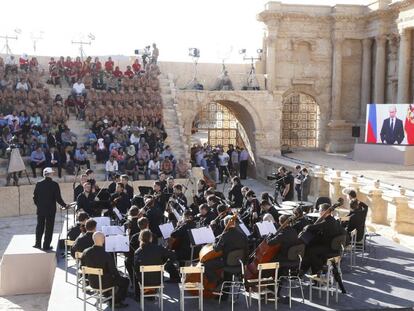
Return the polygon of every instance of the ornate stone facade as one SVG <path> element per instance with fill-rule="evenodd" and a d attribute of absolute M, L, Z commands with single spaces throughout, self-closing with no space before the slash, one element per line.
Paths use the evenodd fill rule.
<path fill-rule="evenodd" d="M 266 27 L 264 46 L 265 56 L 258 68 L 262 69 L 262 73 L 267 75 L 267 84 L 270 91 L 287 94 L 293 91 L 303 92 L 313 97 L 319 106 L 319 148 L 324 148 L 328 151 L 352 151 L 353 141 L 351 135 L 351 125 L 360 125 L 364 130 L 366 103 L 405 103 L 413 101 L 414 80 L 412 76 L 413 49 L 412 30 L 414 23 L 414 0 L 395 1 L 381 0 L 367 6 L 351 5 L 319 6 L 295 5 L 284 4 L 280 2 L 268 2 L 264 11 L 258 14 L 258 20 L 264 23 Z"/>

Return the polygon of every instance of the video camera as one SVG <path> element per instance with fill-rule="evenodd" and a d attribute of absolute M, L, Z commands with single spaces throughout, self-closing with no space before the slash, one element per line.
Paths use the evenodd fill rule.
<path fill-rule="evenodd" d="M 276 173 L 272 173 L 272 174 L 267 176 L 267 180 L 275 180 L 275 186 L 277 189 L 281 189 L 282 188 L 284 184 L 283 179 L 284 179 L 282 175 L 278 172 Z"/>

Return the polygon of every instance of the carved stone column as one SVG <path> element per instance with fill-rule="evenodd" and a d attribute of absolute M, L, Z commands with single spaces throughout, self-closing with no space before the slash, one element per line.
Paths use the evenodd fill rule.
<path fill-rule="evenodd" d="M 399 192 L 385 193 L 383 195 L 384 200 L 388 201 L 388 220 L 390 224 L 392 229 L 397 233 L 410 235 L 414 235 L 414 210 L 408 206 L 408 199 L 405 193 L 405 189 L 401 188 Z"/>
<path fill-rule="evenodd" d="M 277 41 L 278 27 L 279 21 L 272 21 L 272 24 L 268 26 L 267 36 L 266 41 L 266 63 L 267 85 L 267 89 L 270 91 L 274 91 L 276 84 L 275 85 L 276 76 L 276 47 Z"/>
<path fill-rule="evenodd" d="M 362 40 L 363 55 L 362 64 L 361 88 L 360 114 L 360 119 L 365 120 L 366 108 L 366 104 L 370 104 L 371 88 L 371 73 L 372 43 L 373 42 L 371 38 L 367 38 Z"/>
<path fill-rule="evenodd" d="M 325 181 L 327 181 L 329 185 L 329 195 L 330 199 L 334 202 L 336 202 L 338 198 L 342 196 L 341 188 L 340 184 L 341 178 L 341 171 L 333 171 L 332 174 L 325 176 Z"/>
<path fill-rule="evenodd" d="M 313 174 L 313 180 L 311 184 L 311 194 L 315 199 L 319 197 L 325 196 L 325 197 L 329 196 L 329 185 L 327 181 L 324 178 L 326 174 L 325 169 L 324 167 L 320 167 L 319 169 L 314 171 Z"/>
<path fill-rule="evenodd" d="M 375 38 L 376 42 L 376 52 L 375 69 L 374 100 L 375 104 L 383 104 L 385 95 L 385 80 L 386 58 L 386 36 L 380 35 Z"/>
<path fill-rule="evenodd" d="M 368 221 L 372 223 L 385 225 L 389 225 L 387 217 L 387 203 L 382 197 L 383 192 L 380 188 L 380 182 L 376 181 L 372 186 L 362 188 L 360 191 L 366 195 L 366 199 L 365 203 L 367 204 L 369 208 L 367 217 Z"/>
<path fill-rule="evenodd" d="M 342 52 L 343 38 L 333 38 L 333 60 L 332 83 L 332 109 L 331 120 L 341 120 L 341 102 L 342 80 Z"/>
<path fill-rule="evenodd" d="M 410 78 L 411 58 L 411 30 L 407 29 L 402 29 L 400 32 L 399 60 L 398 67 L 398 98 L 397 103 L 409 103 Z"/>

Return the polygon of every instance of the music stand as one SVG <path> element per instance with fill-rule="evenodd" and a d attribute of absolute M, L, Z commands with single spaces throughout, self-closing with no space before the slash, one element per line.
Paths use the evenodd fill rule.
<path fill-rule="evenodd" d="M 152 194 L 153 190 L 153 188 L 152 187 L 144 186 L 139 186 L 138 189 L 139 191 L 141 196 Z"/>
<path fill-rule="evenodd" d="M 211 243 L 214 243 L 215 239 L 215 237 L 213 231 L 210 227 L 203 227 L 199 228 L 196 228 L 188 230 L 189 231 L 190 241 L 191 255 L 190 259 L 192 263 L 194 261 L 193 256 L 194 258 L 194 249 L 195 247 Z"/>

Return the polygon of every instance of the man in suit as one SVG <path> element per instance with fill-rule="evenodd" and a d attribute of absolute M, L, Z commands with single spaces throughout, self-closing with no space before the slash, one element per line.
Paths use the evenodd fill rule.
<path fill-rule="evenodd" d="M 59 203 L 62 207 L 66 208 L 69 206 L 63 201 L 58 183 L 52 180 L 52 175 L 54 171 L 50 167 L 46 167 L 43 171 L 44 179 L 38 182 L 35 187 L 33 199 L 37 209 L 36 241 L 34 247 L 37 248 L 41 248 L 41 243 L 43 232 L 45 235 L 43 243 L 43 250 L 51 250 L 52 248 L 50 244 L 52 240 L 56 210 L 56 203 Z"/>
<path fill-rule="evenodd" d="M 46 153 L 45 155 L 46 159 L 46 166 L 49 167 L 56 167 L 58 170 L 58 177 L 61 178 L 62 176 L 61 171 L 62 173 L 62 168 L 60 155 L 58 151 L 57 151 L 55 147 L 51 147 Z"/>
<path fill-rule="evenodd" d="M 232 208 L 241 208 L 243 204 L 243 195 L 241 191 L 241 190 L 243 186 L 239 177 L 235 176 L 232 180 L 232 186 L 228 194 L 228 197 L 231 202 L 232 200 Z M 237 151 L 232 151 L 235 152 Z"/>
<path fill-rule="evenodd" d="M 93 219 L 88 219 L 85 224 L 85 228 L 86 232 L 87 233 L 79 235 L 76 239 L 73 246 L 71 248 L 71 254 L 74 259 L 75 257 L 75 253 L 78 252 L 82 252 L 93 245 L 93 241 L 92 237 L 96 230 L 96 226 L 97 224 L 95 220 Z"/>
<path fill-rule="evenodd" d="M 348 233 L 352 232 L 355 228 L 357 231 L 357 238 L 356 236 L 357 241 L 361 241 L 364 237 L 365 225 L 366 218 L 368 210 L 368 206 L 364 203 L 358 200 L 356 191 L 351 189 L 347 191 L 347 195 L 350 203 L 350 211 L 348 215 L 349 219 L 348 221 L 343 223 Z"/>
<path fill-rule="evenodd" d="M 94 208 L 94 203 L 95 195 L 91 192 L 92 188 L 91 183 L 88 181 L 83 184 L 84 191 L 77 197 L 77 210 L 81 209 L 85 212 L 91 217 L 95 217 L 100 216 L 100 212 L 99 214 Z"/>
<path fill-rule="evenodd" d="M 340 223 L 332 216 L 332 211 L 324 216 L 324 220 L 319 223 L 309 225 L 303 230 L 313 233 L 315 237 L 308 246 L 307 245 L 302 267 L 303 271 L 306 272 L 310 267 L 313 274 L 315 274 L 321 271 L 327 254 L 334 253 L 335 251 L 331 249 L 331 243 L 334 238 L 342 234 L 346 234 Z M 330 204 L 325 203 L 320 205 L 320 214 L 321 216 L 330 208 Z"/>
<path fill-rule="evenodd" d="M 171 234 L 171 238 L 177 239 L 178 243 L 178 247 L 175 250 L 177 255 L 177 259 L 182 263 L 187 260 L 191 260 L 191 246 L 190 248 L 191 243 L 189 233 L 190 230 L 195 228 L 197 226 L 193 220 L 193 216 L 190 210 L 186 210 L 183 214 L 183 219 L 179 222 L 174 230 Z"/>
<path fill-rule="evenodd" d="M 307 168 L 303 168 L 302 171 L 301 191 L 301 197 L 302 201 L 308 201 L 308 197 L 310 192 L 311 182 L 311 176 L 310 176 Z"/>
<path fill-rule="evenodd" d="M 384 119 L 380 134 L 382 143 L 391 145 L 395 143 L 399 144 L 403 141 L 405 136 L 404 131 L 403 124 L 402 120 L 397 118 L 396 115 L 397 110 L 395 106 L 391 106 L 389 109 L 389 116 L 391 117 Z"/>
<path fill-rule="evenodd" d="M 126 298 L 128 290 L 129 282 L 128 278 L 121 276 L 116 267 L 113 256 L 105 251 L 104 245 L 105 237 L 103 233 L 99 232 L 95 232 L 92 237 L 94 245 L 84 250 L 81 262 L 81 266 L 86 266 L 92 268 L 98 268 L 103 269 L 102 282 L 102 288 L 106 288 L 115 286 L 115 308 L 123 308 L 129 306 L 122 301 Z M 99 288 L 99 278 L 95 275 L 88 275 L 88 278 L 91 288 Z"/>
<path fill-rule="evenodd" d="M 128 184 L 129 179 L 128 175 L 122 175 L 121 177 L 121 181 L 124 185 L 124 192 L 128 195 L 128 199 L 131 200 L 134 196 L 134 190 L 132 186 Z"/>

